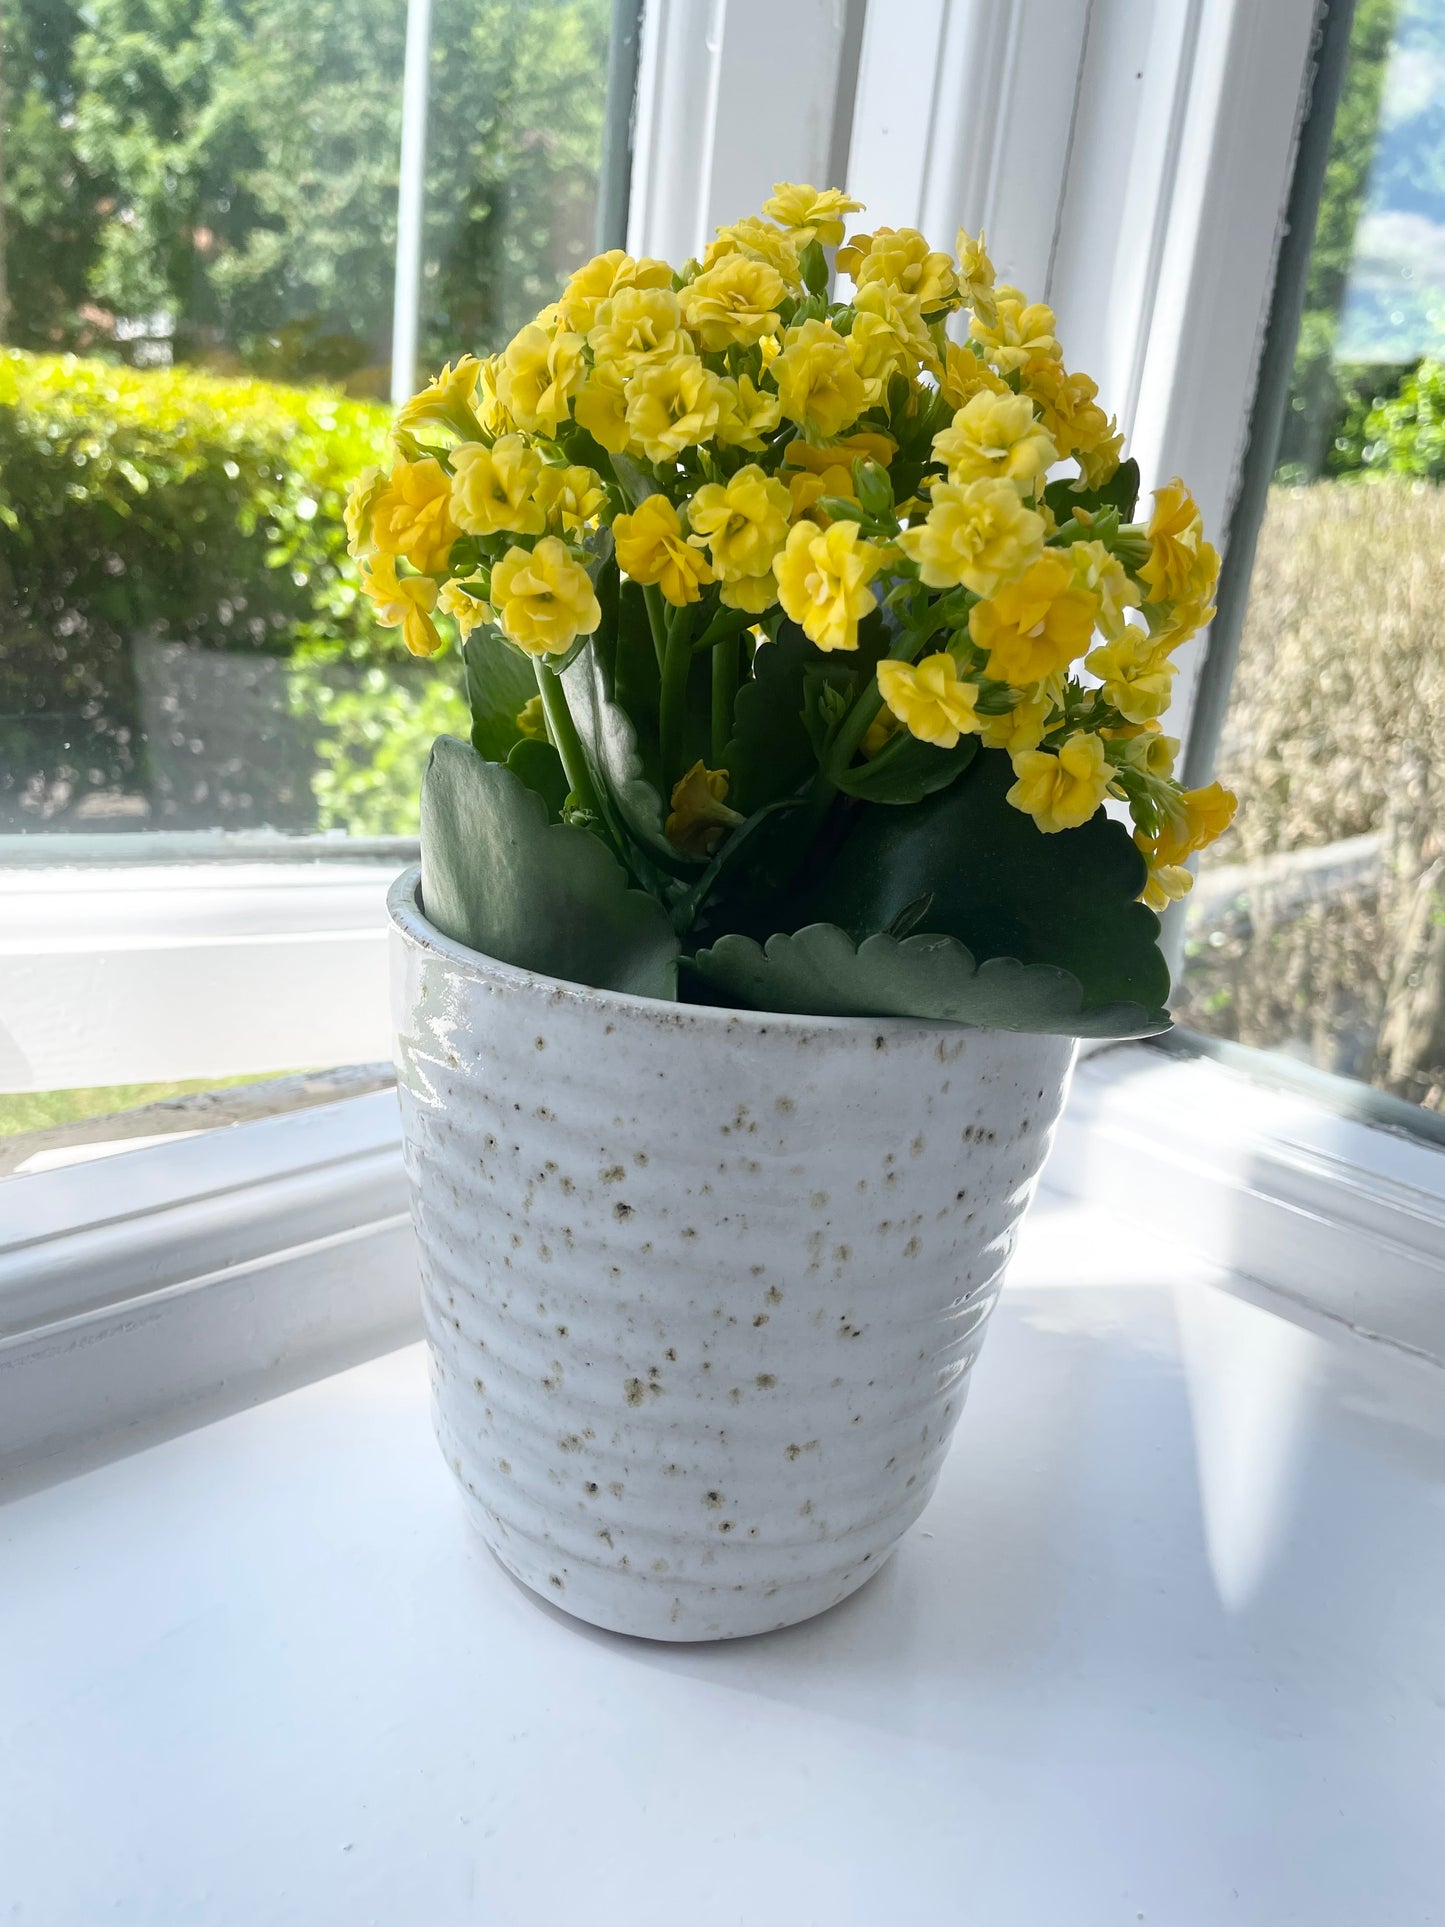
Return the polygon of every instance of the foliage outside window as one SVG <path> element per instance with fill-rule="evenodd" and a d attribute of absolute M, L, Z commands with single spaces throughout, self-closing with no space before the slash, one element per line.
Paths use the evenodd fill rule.
<path fill-rule="evenodd" d="M 1360 0 L 1315 237 L 1287 420 L 1257 554 L 1218 775 L 1241 795 L 1236 823 L 1205 860 L 1189 925 L 1179 1018 L 1199 1031 L 1273 1050 L 1372 1084 L 1431 1110 L 1445 1111 L 1445 798 L 1445 450 L 1445 0 Z"/>
<path fill-rule="evenodd" d="M 3 0 L 4 190 L 0 207 L 0 597 L 0 830 L 218 827 L 413 833 L 420 765 L 402 749 L 465 715 L 451 672 L 408 669 L 366 615 L 335 539 L 335 485 L 385 439 L 390 364 L 405 8 L 384 0 L 126 0 Z M 434 0 L 429 77 L 420 362 L 427 372 L 454 338 L 498 346 L 592 247 L 610 12 L 605 0 Z"/>

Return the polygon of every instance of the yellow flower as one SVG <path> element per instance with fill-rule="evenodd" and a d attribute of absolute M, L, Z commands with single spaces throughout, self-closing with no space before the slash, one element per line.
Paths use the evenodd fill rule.
<path fill-rule="evenodd" d="M 798 255 L 800 239 L 771 224 L 752 216 L 731 225 L 717 228 L 715 240 L 706 248 L 702 261 L 703 270 L 709 270 L 725 257 L 740 254 L 767 264 L 777 272 L 787 288 L 795 291 L 802 286 Z"/>
<path fill-rule="evenodd" d="M 865 402 L 871 406 L 882 400 L 888 381 L 895 372 L 915 376 L 922 365 L 936 372 L 939 364 L 936 351 L 914 296 L 904 295 L 879 281 L 860 288 L 854 304 L 854 319 L 847 340 L 850 355 L 863 385 Z"/>
<path fill-rule="evenodd" d="M 722 584 L 719 592 L 722 605 L 753 614 L 760 614 L 775 604 L 778 598 L 778 586 L 776 577 L 770 569 L 766 575 L 740 577 Z"/>
<path fill-rule="evenodd" d="M 1038 421 L 1033 404 L 1026 396 L 981 392 L 972 396 L 956 413 L 950 426 L 933 437 L 933 453 L 947 465 L 949 481 L 959 485 L 987 477 L 1001 477 L 1028 486 L 1057 460 L 1057 450 Z"/>
<path fill-rule="evenodd" d="M 1044 355 L 1036 355 L 1023 364 L 1020 373 L 1020 392 L 1027 394 L 1036 406 L 1041 422 L 1055 444 L 1061 458 L 1068 457 L 1076 444 L 1076 428 L 1092 408 L 1102 424 L 1108 420 L 1095 404 L 1097 385 L 1086 373 L 1068 373 L 1060 360 Z"/>
<path fill-rule="evenodd" d="M 1133 839 L 1144 855 L 1148 866 L 1147 881 L 1139 899 L 1148 907 L 1161 913 L 1170 902 L 1182 899 L 1192 889 L 1194 880 L 1192 873 L 1185 866 L 1158 863 L 1154 855 L 1151 839 L 1136 831 Z"/>
<path fill-rule="evenodd" d="M 484 432 L 494 439 L 504 434 L 515 432 L 517 424 L 498 399 L 497 388 L 502 362 L 500 354 L 487 357 L 480 365 L 476 391 L 473 405 Z"/>
<path fill-rule="evenodd" d="M 1116 638 L 1093 650 L 1086 659 L 1086 667 L 1099 678 L 1105 700 L 1129 722 L 1142 724 L 1160 716 L 1169 706 L 1176 667 L 1145 632 L 1132 626 Z"/>
<path fill-rule="evenodd" d="M 915 738 L 948 750 L 954 747 L 962 734 L 974 733 L 980 727 L 975 705 L 979 692 L 977 684 L 960 680 L 954 658 L 946 651 L 929 655 L 918 665 L 887 659 L 879 661 L 876 672 L 879 690 L 887 707 Z"/>
<path fill-rule="evenodd" d="M 686 447 L 706 441 L 716 433 L 730 397 L 720 378 L 707 369 L 696 355 L 681 354 L 665 362 L 645 363 L 627 383 L 625 407 L 630 443 L 640 448 L 651 462 L 671 461 Z"/>
<path fill-rule="evenodd" d="M 1222 835 L 1232 822 L 1237 806 L 1237 798 L 1216 781 L 1207 786 L 1190 791 L 1180 791 L 1166 803 L 1160 830 L 1154 842 L 1156 857 L 1165 864 L 1180 864 L 1191 854 L 1203 849 Z"/>
<path fill-rule="evenodd" d="M 472 405 L 481 365 L 475 356 L 463 355 L 454 366 L 447 364 L 425 388 L 402 405 L 395 418 L 394 429 L 405 430 L 433 424 L 448 428 L 464 439 L 475 433 L 477 420 Z"/>
<path fill-rule="evenodd" d="M 1108 482 L 1119 469 L 1125 437 L 1113 417 L 1103 417 L 1103 410 L 1092 410 L 1089 415 L 1098 415 L 1103 420 L 1103 429 L 1095 440 L 1079 441 L 1073 452 L 1079 464 L 1081 485 L 1087 489 L 1096 489 Z"/>
<path fill-rule="evenodd" d="M 897 445 L 887 434 L 864 429 L 821 448 L 797 438 L 789 443 L 784 455 L 784 477 L 791 493 L 793 521 L 807 516 L 825 528 L 831 518 L 815 504 L 825 495 L 856 501 L 852 463 L 861 458 L 886 468 L 897 453 Z"/>
<path fill-rule="evenodd" d="M 725 405 L 716 430 L 716 438 L 721 445 L 759 452 L 765 447 L 763 436 L 778 426 L 782 414 L 777 396 L 761 393 L 748 375 L 741 375 L 735 380 L 729 377 L 721 377 L 725 394 Z"/>
<path fill-rule="evenodd" d="M 634 512 L 616 517 L 613 526 L 618 566 L 635 581 L 645 585 L 658 584 L 665 599 L 677 607 L 700 600 L 701 586 L 713 581 L 713 574 L 699 548 L 687 542 L 675 507 L 667 497 L 655 493 L 644 500 Z"/>
<path fill-rule="evenodd" d="M 1112 777 L 1102 740 L 1096 735 L 1077 732 L 1066 738 L 1058 751 L 1025 750 L 1011 757 L 1016 781 L 1005 798 L 1013 807 L 1033 817 L 1040 831 L 1051 834 L 1080 826 L 1092 817 L 1106 796 Z"/>
<path fill-rule="evenodd" d="M 988 747 L 1008 750 L 1011 755 L 1036 748 L 1052 723 L 1057 706 L 1055 680 L 1050 679 L 1020 693 L 1020 701 L 1010 710 L 998 715 L 986 715 L 980 718 L 980 729 L 983 742 Z"/>
<path fill-rule="evenodd" d="M 570 402 L 580 388 L 586 372 L 581 334 L 564 330 L 553 333 L 536 321 L 521 329 L 503 353 L 497 376 L 498 400 L 522 430 L 552 434 L 567 416 Z"/>
<path fill-rule="evenodd" d="M 1170 779 L 1180 746 L 1179 740 L 1162 732 L 1157 722 L 1150 722 L 1130 733 L 1123 741 L 1123 763 L 1155 781 Z M 1125 732 L 1108 732 L 1119 739 Z"/>
<path fill-rule="evenodd" d="M 822 532 L 805 520 L 793 526 L 784 549 L 774 560 L 779 599 L 786 613 L 822 651 L 853 650 L 858 647 L 857 622 L 876 607 L 876 598 L 867 585 L 883 564 L 883 551 L 860 538 L 856 523 L 839 521 Z"/>
<path fill-rule="evenodd" d="M 1193 879 L 1185 864 L 1188 856 L 1205 847 L 1226 830 L 1234 815 L 1237 799 L 1216 782 L 1195 791 L 1178 791 L 1166 801 L 1160 831 L 1154 838 L 1136 830 L 1134 840 L 1148 863 L 1148 878 L 1140 899 L 1157 911 L 1162 911 L 1169 901 L 1183 897 L 1192 886 Z"/>
<path fill-rule="evenodd" d="M 726 484 L 707 484 L 697 490 L 688 506 L 688 520 L 695 536 L 706 540 L 718 579 L 727 582 L 769 573 L 773 559 L 787 540 L 792 503 L 788 488 L 752 463 L 733 474 Z"/>
<path fill-rule="evenodd" d="M 932 490 L 930 510 L 924 522 L 901 533 L 897 545 L 918 565 L 922 582 L 931 588 L 965 587 L 979 596 L 993 596 L 1005 581 L 1016 579 L 1042 554 L 1045 532 L 1042 517 L 1024 506 L 1012 482 L 987 478 L 961 487 L 939 481 Z"/>
<path fill-rule="evenodd" d="M 505 636 L 531 655 L 564 654 L 580 635 L 593 633 L 601 621 L 601 611 L 588 575 L 559 538 L 546 535 L 530 551 L 514 545 L 492 571 L 492 601 Z"/>
<path fill-rule="evenodd" d="M 354 558 L 370 553 L 374 547 L 372 535 L 372 509 L 388 483 L 382 469 L 373 465 L 365 468 L 357 475 L 349 490 L 344 512 L 348 551 Z"/>
<path fill-rule="evenodd" d="M 818 504 L 822 497 L 827 496 L 855 499 L 851 471 L 834 466 L 819 473 L 793 473 L 787 477 L 792 505 L 791 518 L 794 524 L 804 519 L 810 520 L 818 527 L 827 527 L 832 519 Z"/>
<path fill-rule="evenodd" d="M 550 526 L 573 533 L 595 520 L 606 499 L 606 492 L 599 476 L 588 466 L 570 465 L 563 467 L 550 466 L 543 468 L 536 486 L 535 499 Z"/>
<path fill-rule="evenodd" d="M 402 555 L 418 569 L 432 575 L 445 569 L 451 548 L 459 533 L 450 511 L 451 479 L 434 458 L 427 458 L 417 462 L 399 461 L 393 468 L 387 485 L 375 496 L 371 518 L 374 545 L 387 555 Z"/>
<path fill-rule="evenodd" d="M 965 345 L 960 345 L 950 340 L 946 343 L 945 356 L 939 384 L 944 399 L 957 411 L 975 395 L 984 390 L 996 394 L 1011 394 L 1006 382 L 978 355 Z"/>
<path fill-rule="evenodd" d="M 544 706 L 541 695 L 537 694 L 529 698 L 515 718 L 516 725 L 522 736 L 531 740 L 547 741 L 548 737 Z"/>
<path fill-rule="evenodd" d="M 742 254 L 726 255 L 681 290 L 680 303 L 686 324 L 708 351 L 721 351 L 732 345 L 748 345 L 778 328 L 778 305 L 787 298 L 787 290 L 776 268 Z"/>
<path fill-rule="evenodd" d="M 596 257 L 574 272 L 565 287 L 558 308 L 561 320 L 570 331 L 585 335 L 595 324 L 603 303 L 624 289 L 671 289 L 673 271 L 665 261 L 647 258 L 635 259 L 620 249 L 614 249 Z"/>
<path fill-rule="evenodd" d="M 535 495 L 542 470 L 541 459 L 519 433 L 501 437 L 491 448 L 475 443 L 463 443 L 451 454 L 455 472 L 451 486 L 451 513 L 459 528 L 475 536 L 505 532 L 540 535 L 546 524 L 545 508 Z"/>
<path fill-rule="evenodd" d="M 860 744 L 860 752 L 865 760 L 872 760 L 897 733 L 900 726 L 897 718 L 885 707 L 877 715 L 869 725 Z"/>
<path fill-rule="evenodd" d="M 1151 591 L 1149 601 L 1200 605 L 1208 601 L 1218 578 L 1219 560 L 1216 550 L 1204 539 L 1201 513 L 1183 482 L 1177 478 L 1154 492 L 1155 508 L 1147 529 L 1151 555 L 1138 572 Z"/>
<path fill-rule="evenodd" d="M 1016 288 L 1001 286 L 996 290 L 994 318 L 989 322 L 976 309 L 969 336 L 982 345 L 986 356 L 998 371 L 1006 374 L 1018 369 L 1033 357 L 1057 358 L 1061 352 L 1054 334 L 1055 317 L 1051 308 L 1041 303 L 1029 303 Z"/>
<path fill-rule="evenodd" d="M 575 419 L 610 453 L 616 454 L 626 450 L 630 437 L 626 416 L 625 385 L 620 375 L 612 367 L 600 366 L 588 372 L 574 406 Z"/>
<path fill-rule="evenodd" d="M 839 246 L 835 258 L 835 264 L 838 272 L 846 274 L 858 285 L 860 278 L 860 271 L 873 247 L 875 235 L 863 233 L 850 237 L 845 245 Z M 879 232 L 891 232 L 891 230 L 880 230 Z"/>
<path fill-rule="evenodd" d="M 1048 551 L 1014 583 L 1005 584 L 991 600 L 977 603 L 969 613 L 969 632 L 975 643 L 989 653 L 988 672 L 992 678 L 1021 688 L 1063 669 L 1085 650 L 1093 630 L 1097 600 L 1091 593 L 1076 586 L 1069 561 L 1057 551 Z"/>
<path fill-rule="evenodd" d="M 824 246 L 834 246 L 843 239 L 846 214 L 863 210 L 863 203 L 846 195 L 842 190 L 830 188 L 819 190 L 808 184 L 776 183 L 772 197 L 763 203 L 763 213 L 794 234 L 801 246 L 815 238 Z"/>
<path fill-rule="evenodd" d="M 739 813 L 727 806 L 724 800 L 728 790 L 728 772 L 724 770 L 709 771 L 699 760 L 674 787 L 671 797 L 671 811 L 664 826 L 667 839 L 679 850 L 689 855 L 704 857 L 712 854 L 729 830 L 745 820 Z"/>
<path fill-rule="evenodd" d="M 836 437 L 857 418 L 867 404 L 866 389 L 854 366 L 847 341 L 822 320 L 810 319 L 800 327 L 786 330 L 783 351 L 768 368 L 778 390 L 782 415 L 822 438 Z"/>
<path fill-rule="evenodd" d="M 437 585 L 428 575 L 415 575 L 398 579 L 394 557 L 388 554 L 377 554 L 362 568 L 361 587 L 374 606 L 375 619 L 383 626 L 402 628 L 404 643 L 411 654 L 424 657 L 434 654 L 442 645 L 442 639 L 430 617 L 437 600 Z"/>
<path fill-rule="evenodd" d="M 677 296 L 668 288 L 624 288 L 603 303 L 586 338 L 598 365 L 611 369 L 624 382 L 648 359 L 667 359 L 690 350 L 691 345 L 682 333 L 682 313 Z"/>
<path fill-rule="evenodd" d="M 466 582 L 450 580 L 442 586 L 438 600 L 439 608 L 455 622 L 463 640 L 467 639 L 476 627 L 494 618 L 481 581 Z"/>
<path fill-rule="evenodd" d="M 1139 607 L 1140 597 L 1138 587 L 1118 560 L 1099 540 L 1074 542 L 1068 550 L 1078 585 L 1093 592 L 1099 599 L 1097 623 L 1106 638 L 1116 640 L 1124 634 L 1126 625 L 1126 610 Z"/>
<path fill-rule="evenodd" d="M 959 289 L 976 316 L 988 327 L 996 326 L 997 310 L 994 290 L 995 270 L 986 250 L 985 235 L 982 229 L 975 240 L 960 226 L 955 240 L 959 264 L 957 278 Z"/>
<path fill-rule="evenodd" d="M 1150 624 L 1150 631 L 1157 646 L 1167 653 L 1176 649 L 1213 618 L 1216 609 L 1207 601 L 1189 600 L 1175 604 L 1146 603 L 1144 613 Z"/>
<path fill-rule="evenodd" d="M 791 440 L 784 454 L 784 466 L 822 475 L 841 468 L 849 484 L 845 490 L 829 489 L 828 493 L 844 493 L 852 497 L 852 464 L 859 458 L 887 469 L 897 452 L 897 443 L 889 435 L 877 430 L 861 430 L 820 448 L 800 439 Z"/>
<path fill-rule="evenodd" d="M 930 249 L 927 240 L 918 230 L 881 228 L 871 235 L 854 236 L 835 258 L 839 270 L 848 274 L 859 288 L 871 282 L 882 282 L 916 298 L 923 313 L 937 312 L 955 302 L 958 286 L 951 260 L 945 253 Z"/>

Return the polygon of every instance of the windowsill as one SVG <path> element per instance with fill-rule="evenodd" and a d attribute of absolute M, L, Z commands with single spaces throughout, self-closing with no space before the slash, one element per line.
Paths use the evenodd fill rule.
<path fill-rule="evenodd" d="M 937 1498 L 877 1582 L 811 1626 L 730 1647 L 663 1648 L 585 1631 L 519 1591 L 470 1534 L 427 1421 L 424 1355 L 414 1346 L 16 1503 L 0 1514 L 7 1898 L 30 1919 L 246 1925 L 257 1920 L 516 1923 L 720 1927 L 744 1914 L 849 1927 L 976 1918 L 997 1927 L 1036 1922 L 1170 1921 L 1184 1927 L 1425 1920 L 1437 1899 L 1440 1616 L 1445 1564 L 1437 1516 L 1445 1443 L 1440 1368 L 1303 1314 L 1282 1318 L 1254 1293 L 1213 1290 L 1198 1263 L 1095 1210 L 1045 1194 L 1028 1223 Z"/>
<path fill-rule="evenodd" d="M 185 850 L 183 837 L 171 847 L 111 862 L 0 852 L 0 1087 L 17 1092 L 289 1071 L 297 1066 L 362 1064 L 388 1056 L 385 895 L 401 864 L 393 848 L 336 847 L 320 837 L 287 858 L 246 838 L 233 839 L 224 861 Z M 112 849 L 119 839 L 88 839 Z"/>

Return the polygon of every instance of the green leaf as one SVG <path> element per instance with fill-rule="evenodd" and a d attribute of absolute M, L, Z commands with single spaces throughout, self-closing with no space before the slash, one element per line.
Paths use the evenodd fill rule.
<path fill-rule="evenodd" d="M 803 682 L 803 718 L 810 745 L 817 759 L 821 762 L 837 728 L 847 711 L 855 680 L 854 674 L 847 668 L 836 663 L 816 662 L 806 669 Z"/>
<path fill-rule="evenodd" d="M 1128 1001 L 1156 1013 L 1168 998 L 1169 974 L 1157 944 L 1158 917 L 1136 900 L 1146 881 L 1145 863 L 1125 829 L 1101 811 L 1079 829 L 1046 835 L 1005 800 L 1014 777 L 1007 754 L 984 748 L 952 786 L 907 808 L 865 808 L 818 884 L 793 907 L 792 929 L 814 922 L 836 923 L 858 942 L 890 925 L 918 896 L 933 892 L 927 931 L 955 937 L 979 960 L 1001 957 L 1070 971 L 1083 985 L 1085 1010 Z"/>
<path fill-rule="evenodd" d="M 605 559 L 594 572 L 589 566 L 601 612 L 601 619 L 597 630 L 591 638 L 593 648 L 602 666 L 604 677 L 609 687 L 615 686 L 617 670 L 617 653 L 618 635 L 621 618 L 621 588 L 619 572 L 609 529 Z"/>
<path fill-rule="evenodd" d="M 658 492 L 657 485 L 651 473 L 646 467 L 626 455 L 614 454 L 608 458 L 616 479 L 633 508 L 651 495 Z"/>
<path fill-rule="evenodd" d="M 785 798 L 764 806 L 731 832 L 699 876 L 674 884 L 670 907 L 674 925 L 682 935 L 690 930 L 705 906 L 718 910 L 714 898 L 727 902 L 734 915 L 723 914 L 724 925 L 733 921 L 741 901 L 761 889 L 770 894 L 777 888 L 774 872 L 780 852 L 790 866 L 802 857 L 796 840 L 788 841 L 788 830 L 803 814 L 803 806 L 797 799 Z M 799 833 L 808 834 L 806 824 L 798 823 Z M 729 893 L 729 885 L 740 886 Z"/>
<path fill-rule="evenodd" d="M 471 741 L 479 756 L 501 763 L 521 736 L 516 721 L 517 714 L 537 691 L 535 672 L 528 657 L 505 639 L 498 628 L 489 624 L 474 630 L 463 647 L 466 693 L 472 716 Z"/>
<path fill-rule="evenodd" d="M 895 376 L 890 382 L 888 393 L 888 430 L 898 444 L 898 450 L 888 470 L 897 501 L 904 501 L 916 490 L 919 480 L 932 461 L 932 444 L 934 436 L 951 422 L 954 410 L 938 389 L 921 390 L 902 376 Z"/>
<path fill-rule="evenodd" d="M 587 650 L 566 670 L 562 679 L 568 705 L 594 775 L 611 798 L 628 833 L 649 853 L 673 870 L 693 867 L 666 839 L 664 802 L 657 784 L 655 760 L 645 759 L 629 715 L 612 698 L 603 667 L 593 652 Z"/>
<path fill-rule="evenodd" d="M 612 698 L 632 720 L 638 732 L 646 767 L 658 766 L 658 741 L 660 699 L 660 672 L 641 586 L 627 579 L 620 586 Z"/>
<path fill-rule="evenodd" d="M 560 821 L 569 793 L 569 785 L 560 756 L 551 743 L 534 738 L 523 737 L 513 747 L 506 758 L 506 766 L 524 782 L 529 789 L 542 798 L 550 821 Z"/>
<path fill-rule="evenodd" d="M 1061 523 L 1068 520 L 1076 507 L 1096 514 L 1102 509 L 1117 508 L 1121 521 L 1131 521 L 1137 502 L 1140 474 L 1137 462 L 1132 458 L 1122 463 L 1107 483 L 1095 490 L 1078 490 L 1067 477 L 1046 485 L 1044 493 L 1046 502 Z"/>
<path fill-rule="evenodd" d="M 949 785 L 967 767 L 979 749 L 978 738 L 963 735 L 953 749 L 945 749 L 917 740 L 900 730 L 871 761 L 848 770 L 836 780 L 840 790 L 862 800 L 891 805 L 908 805 Z"/>
<path fill-rule="evenodd" d="M 667 914 L 654 897 L 629 887 L 627 875 L 603 843 L 585 829 L 547 821 L 547 804 L 508 766 L 483 760 L 467 745 L 446 736 L 435 743 L 421 790 L 422 896 L 426 915 L 446 936 L 496 960 L 570 982 L 670 1000 L 675 998 L 678 942 Z"/>
<path fill-rule="evenodd" d="M 799 266 L 804 281 L 811 294 L 820 295 L 826 293 L 828 282 L 828 264 L 821 244 L 815 239 L 811 239 L 799 254 Z"/>
<path fill-rule="evenodd" d="M 734 932 L 689 960 L 714 992 L 756 1010 L 844 1016 L 900 1016 L 965 1024 L 975 1027 L 1078 1036 L 1134 1037 L 1152 1035 L 1168 1027 L 1168 1016 L 1129 1002 L 1085 1009 L 1083 986 L 1070 972 L 1047 965 L 1026 965 L 1008 957 L 977 962 L 964 944 L 949 936 L 920 935 L 899 939 L 877 932 L 858 945 L 834 924 L 812 924 L 791 935 L 775 934 L 764 945 Z"/>
<path fill-rule="evenodd" d="M 758 646 L 750 677 L 740 685 L 734 708 L 733 733 L 726 750 L 730 804 L 746 816 L 796 789 L 815 770 L 815 757 L 803 720 L 804 682 L 808 669 L 823 659 L 797 626 L 785 620 L 780 627 L 776 641 Z"/>

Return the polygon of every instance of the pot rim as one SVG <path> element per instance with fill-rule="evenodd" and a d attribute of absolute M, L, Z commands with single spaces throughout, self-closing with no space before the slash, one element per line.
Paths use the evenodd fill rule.
<path fill-rule="evenodd" d="M 936 1037 L 1050 1041 L 1072 1051 L 1076 1040 L 1061 1034 L 1024 1033 L 909 1017 L 863 1017 L 764 1011 L 666 1000 L 579 984 L 504 963 L 451 939 L 429 922 L 420 906 L 421 868 L 415 863 L 401 873 L 387 891 L 387 910 L 392 927 L 406 942 L 460 966 L 484 981 L 545 997 L 554 1003 L 564 999 L 602 1012 L 638 1015 L 758 1034 L 783 1032 L 799 1036 L 823 1033 L 874 1038 Z"/>

